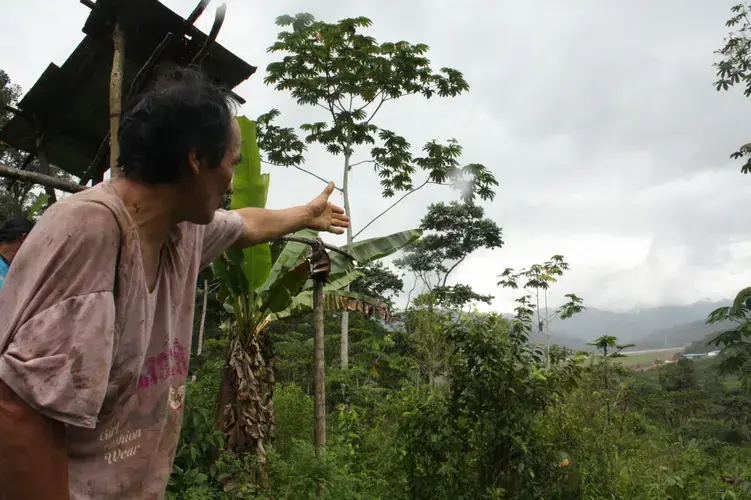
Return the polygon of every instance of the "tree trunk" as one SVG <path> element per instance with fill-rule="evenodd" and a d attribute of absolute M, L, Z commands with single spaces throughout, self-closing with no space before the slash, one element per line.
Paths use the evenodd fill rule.
<path fill-rule="evenodd" d="M 315 394 L 315 410 L 314 443 L 316 455 L 321 456 L 326 443 L 326 425 L 325 394 L 324 321 L 324 303 L 323 282 L 317 280 L 314 285 L 313 304 L 314 311 L 313 319 L 315 335 L 314 338 L 314 372 Z"/>
<path fill-rule="evenodd" d="M 113 60 L 110 83 L 109 103 L 110 111 L 110 174 L 111 178 L 118 177 L 120 170 L 118 164 L 119 152 L 118 133 L 120 117 L 122 106 L 122 86 L 125 52 L 125 37 L 118 21 L 113 31 L 112 37 L 113 41 Z"/>
<path fill-rule="evenodd" d="M 345 370 L 348 366 L 348 341 L 349 311 L 342 311 L 341 325 L 340 348 L 340 352 L 341 368 Z M 350 210 L 349 193 L 349 168 L 351 156 L 351 152 L 348 144 L 345 150 L 345 157 L 342 189 L 344 201 L 344 208 L 347 215 L 351 216 Z M 348 245 L 353 242 L 353 231 L 351 223 L 346 232 Z M 351 287 L 347 286 L 345 290 L 349 291 Z"/>

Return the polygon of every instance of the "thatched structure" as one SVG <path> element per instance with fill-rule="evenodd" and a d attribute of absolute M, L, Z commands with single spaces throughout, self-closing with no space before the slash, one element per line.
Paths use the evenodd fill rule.
<path fill-rule="evenodd" d="M 28 154 L 26 166 L 36 157 L 43 167 L 52 164 L 81 179 L 81 185 L 99 181 L 110 166 L 110 130 L 116 130 L 121 106 L 149 82 L 156 64 L 164 62 L 199 65 L 214 81 L 232 89 L 252 75 L 256 69 L 214 41 L 223 23 L 226 8 L 224 3 L 217 8 L 211 32 L 207 36 L 193 25 L 207 7 L 209 0 L 201 0 L 188 19 L 184 19 L 156 0 L 80 0 L 91 11 L 83 28 L 85 37 L 60 67 L 51 63 L 18 104 L 18 108 L 7 108 L 15 115 L 0 131 L 0 141 Z M 38 173 L 32 179 L 0 163 L 0 176 L 35 182 L 50 187 Z M 59 180 L 53 188 L 63 189 Z"/>

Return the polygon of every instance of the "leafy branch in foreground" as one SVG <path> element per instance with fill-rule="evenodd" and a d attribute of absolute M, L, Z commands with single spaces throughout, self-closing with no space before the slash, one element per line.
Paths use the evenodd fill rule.
<path fill-rule="evenodd" d="M 737 84 L 744 84 L 744 95 L 747 97 L 751 96 L 751 23 L 749 16 L 751 9 L 751 4 L 744 2 L 731 7 L 732 16 L 726 23 L 727 27 L 733 29 L 724 40 L 724 46 L 715 52 L 721 58 L 715 64 L 717 79 L 714 84 L 717 91 L 726 91 Z M 742 146 L 729 156 L 733 159 L 748 158 L 741 168 L 742 173 L 746 174 L 751 172 L 751 142 Z"/>
<path fill-rule="evenodd" d="M 728 375 L 733 374 L 739 375 L 744 388 L 751 389 L 751 286 L 740 291 L 737 295 L 731 306 L 718 308 L 710 313 L 707 323 L 714 324 L 725 322 L 730 322 L 736 324 L 734 328 L 721 332 L 707 343 L 711 345 L 722 346 L 718 368 L 722 374 Z"/>

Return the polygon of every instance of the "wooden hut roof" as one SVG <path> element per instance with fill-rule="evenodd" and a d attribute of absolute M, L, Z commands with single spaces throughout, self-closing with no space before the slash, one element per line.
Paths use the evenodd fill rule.
<path fill-rule="evenodd" d="M 88 2 L 92 8 L 83 28 L 85 37 L 60 67 L 51 63 L 18 104 L 19 112 L 0 131 L 0 140 L 14 148 L 35 154 L 37 133 L 43 131 L 43 146 L 50 163 L 80 178 L 88 169 L 109 130 L 109 84 L 113 58 L 112 35 L 115 19 L 119 20 L 120 27 L 125 34 L 125 63 L 123 79 L 123 98 L 124 104 L 134 79 L 158 48 L 162 49 L 158 62 L 170 62 L 187 65 L 199 53 L 209 37 L 193 26 L 194 18 L 187 21 L 156 0 L 99 0 L 94 4 Z M 214 81 L 231 89 L 251 76 L 256 69 L 217 43 L 210 43 L 200 66 Z M 209 1 L 202 0 L 194 14 L 200 13 Z M 106 169 L 106 160 L 101 167 Z"/>

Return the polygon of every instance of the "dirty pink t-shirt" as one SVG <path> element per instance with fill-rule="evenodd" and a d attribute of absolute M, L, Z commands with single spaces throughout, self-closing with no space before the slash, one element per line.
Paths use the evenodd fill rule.
<path fill-rule="evenodd" d="M 205 226 L 181 223 L 171 232 L 163 250 L 155 289 L 149 293 L 143 270 L 138 234 L 130 215 L 108 181 L 56 203 L 43 215 L 15 258 L 0 294 L 0 379 L 40 413 L 67 424 L 70 494 L 72 500 L 163 499 L 180 433 L 194 314 L 195 289 L 198 272 L 238 239 L 243 231 L 242 218 L 234 212 L 217 211 L 213 222 Z"/>

